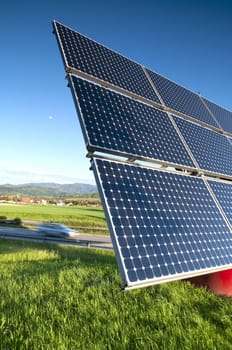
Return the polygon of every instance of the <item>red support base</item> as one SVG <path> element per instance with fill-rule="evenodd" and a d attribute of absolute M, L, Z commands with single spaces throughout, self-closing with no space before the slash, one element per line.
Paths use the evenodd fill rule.
<path fill-rule="evenodd" d="M 226 270 L 209 274 L 188 279 L 191 283 L 198 287 L 205 287 L 209 290 L 215 293 L 215 294 L 230 297 L 232 297 L 232 269 L 228 269 L 230 270 Z"/>
<path fill-rule="evenodd" d="M 209 289 L 216 293 L 216 294 L 223 295 L 229 297 L 231 297 L 232 295 L 232 269 L 228 269 L 230 270 L 226 270 L 214 273 L 209 275 Z"/>

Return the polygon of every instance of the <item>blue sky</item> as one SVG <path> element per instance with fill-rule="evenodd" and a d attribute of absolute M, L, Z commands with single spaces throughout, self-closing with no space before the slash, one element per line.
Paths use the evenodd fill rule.
<path fill-rule="evenodd" d="M 226 1 L 148 0 L 138 1 L 68 0 L 64 1 L 46 0 L 34 1 L 30 0 L 9 0 L 1 3 L 0 19 L 1 65 L 0 114 L 1 127 L 0 142 L 0 184 L 8 183 L 43 182 L 50 181 L 64 183 L 81 182 L 94 183 L 93 175 L 89 170 L 89 160 L 85 158 L 86 151 L 70 90 L 66 86 L 65 73 L 55 37 L 52 33 L 52 20 L 55 19 L 159 73 L 196 92 L 201 92 L 204 96 L 232 111 L 232 1 Z"/>

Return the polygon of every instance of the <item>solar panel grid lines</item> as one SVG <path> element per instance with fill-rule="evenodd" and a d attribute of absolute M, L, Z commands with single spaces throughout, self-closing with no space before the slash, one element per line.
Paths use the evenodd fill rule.
<path fill-rule="evenodd" d="M 138 159 L 148 160 L 162 164 L 183 166 L 192 170 L 195 166 L 188 154 L 179 136 L 166 113 L 160 110 L 118 93 L 72 75 L 69 75 L 70 84 L 83 127 L 88 146 L 99 151 L 103 151 L 126 156 L 132 156 Z"/>
<path fill-rule="evenodd" d="M 91 145 L 89 143 L 89 139 L 88 132 L 85 126 L 85 122 L 84 118 L 79 102 L 76 90 L 75 89 L 73 82 L 72 75 L 68 74 L 67 76 L 68 82 L 68 87 L 70 88 L 75 106 L 80 124 L 86 147 L 86 148 L 90 150 L 91 149 Z"/>
<path fill-rule="evenodd" d="M 224 215 L 228 221 L 231 228 L 232 228 L 232 200 L 231 202 L 232 194 L 232 182 L 227 182 L 211 180 L 207 180 L 208 183 L 221 208 L 224 213 Z"/>
<path fill-rule="evenodd" d="M 212 111 L 210 109 L 205 100 L 202 96 L 199 96 L 202 102 L 205 106 L 206 108 L 209 112 L 217 124 L 219 128 L 223 133 L 223 128 L 217 119 L 214 115 Z"/>
<path fill-rule="evenodd" d="M 117 257 L 120 262 L 120 269 L 121 275 L 127 289 L 150 285 L 171 280 L 175 280 L 227 268 L 232 266 L 232 240 L 231 231 L 224 220 L 202 178 L 168 172 L 111 161 L 95 159 L 91 161 L 102 199 L 106 206 L 107 219 Z"/>
<path fill-rule="evenodd" d="M 211 112 L 212 115 L 214 116 L 218 123 L 221 127 L 226 133 L 232 134 L 232 112 L 210 101 L 205 98 L 202 98 L 203 101 L 208 108 Z"/>
<path fill-rule="evenodd" d="M 124 89 L 150 100 L 154 101 L 158 104 L 160 104 L 159 98 L 158 98 L 150 84 L 143 70 L 141 65 L 106 47 L 63 25 L 55 21 L 54 20 L 53 25 L 61 50 L 65 65 L 66 71 L 70 72 L 70 68 L 78 71 L 75 73 L 82 72 L 106 82 Z"/>
<path fill-rule="evenodd" d="M 173 116 L 175 122 L 180 131 L 189 147 L 201 170 L 205 173 L 211 173 L 211 174 L 219 177 L 220 176 L 231 178 L 232 176 L 232 146 L 227 137 L 210 129 L 201 126 L 195 123 L 188 121 L 176 116 Z"/>
<path fill-rule="evenodd" d="M 147 70 L 149 75 L 163 101 L 166 106 L 172 110 L 182 114 L 187 117 L 191 117 L 198 121 L 207 125 L 207 124 L 217 129 L 219 128 L 218 124 L 209 112 L 205 106 L 202 102 L 199 96 L 195 93 L 156 73 L 148 69 Z"/>
<path fill-rule="evenodd" d="M 179 136 L 182 142 L 190 157 L 198 172 L 200 171 L 200 167 L 192 152 L 184 138 L 176 124 L 171 113 L 167 112 L 169 118 L 171 122 Z"/>
<path fill-rule="evenodd" d="M 164 107 L 165 110 L 166 108 L 165 104 L 164 102 L 156 87 L 149 74 L 146 68 L 147 67 L 142 66 L 142 68 L 146 76 L 149 81 L 150 84 L 158 97 L 162 106 Z M 158 107 L 159 109 L 159 106 Z"/>
<path fill-rule="evenodd" d="M 126 283 L 127 279 L 127 277 L 125 271 L 125 265 L 123 261 L 123 257 L 119 248 L 117 236 L 116 236 L 113 225 L 112 224 L 110 210 L 109 204 L 107 200 L 107 196 L 104 190 L 103 190 L 101 177 L 97 164 L 98 161 L 103 162 L 107 161 L 109 162 L 113 160 L 111 160 L 93 157 L 91 160 L 91 170 L 93 171 L 98 190 L 106 219 L 108 228 L 109 230 L 112 243 L 120 273 L 123 283 L 123 288 Z"/>
<path fill-rule="evenodd" d="M 59 45 L 66 70 L 69 73 L 78 75 L 114 89 L 125 94 L 132 95 L 132 97 L 140 99 L 147 103 L 149 103 L 156 107 L 176 113 L 188 119 L 193 119 L 197 120 L 201 123 L 210 125 L 212 129 L 219 130 L 220 126 L 207 107 L 207 106 L 198 95 L 179 85 L 151 71 L 137 63 L 114 51 L 94 41 L 66 26 L 58 22 L 53 22 L 54 29 Z M 172 88 L 164 89 L 166 93 L 169 89 L 169 97 L 174 93 L 174 97 L 170 104 L 177 103 L 177 106 L 170 106 L 164 98 L 161 92 L 152 79 L 152 75 L 157 76 L 166 83 L 170 84 L 175 87 L 174 92 Z M 102 61 L 102 58 L 111 60 L 110 56 L 117 57 L 112 67 L 112 62 Z M 127 71 L 127 66 L 131 68 L 134 67 L 131 72 Z M 110 73 L 102 71 L 109 69 Z M 194 104 L 198 108 L 193 108 Z M 105 52 L 102 54 L 101 49 Z M 188 99 L 185 98 L 187 93 Z M 175 93 L 179 91 L 179 95 Z"/>

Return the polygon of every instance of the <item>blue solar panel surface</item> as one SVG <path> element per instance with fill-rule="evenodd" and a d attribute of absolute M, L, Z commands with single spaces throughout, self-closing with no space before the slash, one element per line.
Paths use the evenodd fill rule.
<path fill-rule="evenodd" d="M 232 134 L 232 113 L 183 87 L 149 70 L 147 72 L 156 89 L 154 90 L 141 65 L 138 64 L 55 21 L 53 23 L 67 73 L 74 72 L 82 78 L 69 74 L 69 81 L 88 150 L 95 150 L 120 156 L 161 163 L 180 169 L 195 167 L 184 145 L 187 144 L 203 173 L 212 172 L 216 175 L 232 176 L 232 142 L 230 138 L 211 130 L 213 126 Z M 133 288 L 207 273 L 232 267 L 232 229 L 228 223 L 232 224 L 232 184 L 224 181 L 207 180 L 192 175 L 145 167 L 120 161 L 98 159 L 95 152 L 92 161 L 92 165 L 108 223 L 121 274 L 126 288 Z M 174 116 L 174 120 L 183 137 L 180 137 L 167 113 L 148 104 L 128 96 L 129 92 L 136 94 L 160 104 L 156 90 L 166 106 L 178 112 L 195 119 L 196 123 Z M 109 83 L 108 88 L 97 85 L 97 79 Z M 208 124 L 209 128 L 200 126 L 199 121 Z M 116 92 L 115 86 L 128 91 Z M 225 214 L 221 213 L 218 202 Z"/>
<path fill-rule="evenodd" d="M 208 181 L 208 182 L 223 210 L 226 215 L 226 216 L 232 226 L 232 183 L 228 183 L 213 181 Z"/>
<path fill-rule="evenodd" d="M 103 150 L 110 150 L 126 154 L 185 165 L 191 167 L 195 167 L 192 162 L 168 116 L 165 112 L 104 88 L 100 86 L 74 76 L 70 76 L 70 85 L 78 99 L 81 118 L 89 145 L 94 146 Z"/>
<path fill-rule="evenodd" d="M 152 81 L 156 87 L 160 95 L 163 100 L 165 105 L 170 108 L 182 113 L 198 120 L 213 126 L 219 128 L 218 124 L 216 122 L 202 102 L 198 95 L 187 89 L 161 76 L 160 75 L 149 70 L 147 70 Z"/>
<path fill-rule="evenodd" d="M 161 279 L 180 279 L 183 275 L 206 270 L 212 268 L 218 268 L 232 263 L 232 235 L 202 179 L 195 177 L 175 174 L 106 160 L 94 159 L 93 166 L 101 196 L 106 204 L 107 217 L 116 253 L 124 282 L 128 287 L 144 283 L 153 284 Z"/>
<path fill-rule="evenodd" d="M 185 140 L 202 170 L 206 170 L 221 174 L 226 175 L 232 176 L 232 145 L 225 136 L 209 129 L 203 127 L 191 122 L 178 117 L 174 116 L 175 121 Z"/>
<path fill-rule="evenodd" d="M 226 131 L 232 134 L 232 112 L 231 112 L 216 104 L 204 98 L 204 101 L 219 123 L 224 131 Z"/>
<path fill-rule="evenodd" d="M 54 24 L 55 32 L 58 34 L 61 51 L 66 66 L 77 69 L 83 72 L 120 87 L 154 101 L 160 103 L 159 99 L 150 84 L 140 64 L 138 64 L 111 50 L 82 35 L 75 31 L 59 23 L 55 22 Z"/>

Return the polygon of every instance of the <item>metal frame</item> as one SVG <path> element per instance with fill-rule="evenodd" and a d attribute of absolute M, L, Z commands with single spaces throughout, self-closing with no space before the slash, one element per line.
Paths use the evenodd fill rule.
<path fill-rule="evenodd" d="M 185 114 L 181 112 L 171 108 L 165 105 L 165 103 L 159 93 L 155 85 L 151 79 L 148 72 L 146 67 L 143 67 L 143 68 L 146 73 L 146 75 L 152 87 L 158 96 L 165 110 L 166 111 L 179 116 L 187 120 L 189 120 L 197 123 L 201 125 L 202 126 L 210 128 L 220 133 L 224 133 L 224 131 L 213 115 L 212 112 L 207 109 L 210 113 L 216 123 L 219 127 L 218 128 L 210 124 L 208 124 L 204 122 L 189 115 Z M 187 88 L 179 84 L 168 78 L 161 76 L 161 77 L 166 79 L 172 83 L 176 84 L 182 88 L 192 93 L 193 93 L 201 99 L 199 100 L 202 100 L 201 95 L 193 92 Z M 161 74 L 154 72 L 159 75 Z M 205 106 L 205 103 L 202 104 Z"/>
<path fill-rule="evenodd" d="M 158 164 L 168 167 L 169 166 L 173 167 L 182 168 L 187 171 L 194 172 L 199 171 L 199 167 L 197 163 L 182 136 L 176 125 L 175 125 L 173 120 L 168 113 L 166 113 L 168 118 L 171 122 L 186 150 L 196 168 L 184 165 L 178 163 L 174 163 L 157 159 L 155 158 L 150 158 L 134 154 L 119 151 L 108 148 L 100 147 L 96 145 L 90 144 L 88 134 L 82 112 L 79 103 L 77 94 L 76 94 L 72 79 L 72 74 L 68 74 L 67 76 L 76 108 L 79 117 L 82 130 L 84 136 L 87 149 L 89 152 L 89 157 L 91 158 L 95 152 L 100 152 L 128 158 L 128 162 L 133 162 L 137 160 Z M 91 81 L 89 82 L 98 85 L 96 82 Z M 133 99 L 131 96 L 123 95 L 125 97 L 130 97 Z M 111 90 L 112 92 L 116 93 L 115 90 Z M 155 107 L 148 104 L 149 107 Z"/>
<path fill-rule="evenodd" d="M 118 162 L 121 163 L 134 165 L 139 166 L 145 168 L 157 170 L 158 169 L 169 172 L 170 173 L 175 173 L 179 174 L 182 173 L 186 175 L 200 176 L 202 174 L 194 168 L 181 167 L 177 164 L 166 163 L 161 161 L 149 161 L 144 158 L 143 159 L 135 158 L 132 159 L 125 154 L 119 154 L 108 152 L 106 156 L 106 153 L 102 153 L 99 151 L 93 150 L 95 151 L 88 152 L 86 156 L 88 158 L 90 158 L 90 160 L 96 159 L 100 159 Z M 115 155 L 117 157 L 111 157 Z M 173 170 L 169 169 L 173 167 Z M 109 154 L 110 156 L 107 155 Z M 178 170 L 175 169 L 180 169 Z"/>
<path fill-rule="evenodd" d="M 163 167 L 169 167 L 180 168 L 194 174 L 197 173 L 199 177 L 202 175 L 211 176 L 214 178 L 225 179 L 232 180 L 232 175 L 225 174 L 216 172 L 201 168 L 198 163 L 190 149 L 181 132 L 175 122 L 172 115 L 168 112 L 166 112 L 167 115 L 178 135 L 190 158 L 195 166 L 195 168 L 187 166 L 182 164 L 174 163 L 153 158 L 144 157 L 134 154 L 119 151 L 108 148 L 100 147 L 94 144 L 90 144 L 87 130 L 85 124 L 81 109 L 79 104 L 78 97 L 75 91 L 72 79 L 73 74 L 68 74 L 67 77 L 72 94 L 74 102 L 80 122 L 81 126 L 82 132 L 84 136 L 86 147 L 88 151 L 88 157 L 90 158 L 95 157 L 94 152 L 100 152 L 104 158 L 104 155 L 111 155 L 126 158 L 128 163 L 137 161 L 141 161 L 157 165 L 157 164 Z M 110 85 L 110 89 L 108 84 L 103 85 L 95 80 L 88 80 L 89 82 L 98 85 L 111 91 L 118 94 Z M 141 100 L 136 98 L 135 101 L 146 104 L 150 107 L 158 108 Z M 119 92 L 119 93 L 128 98 L 134 99 L 134 97 L 130 95 L 126 95 Z M 75 75 L 76 77 L 81 79 L 86 80 L 83 76 L 80 77 Z M 207 129 L 217 132 L 211 128 L 210 129 L 207 124 Z M 191 121 L 198 125 L 195 119 Z M 221 133 L 219 134 L 225 137 L 227 137 Z M 162 110 L 164 112 L 166 111 Z"/>
<path fill-rule="evenodd" d="M 61 40 L 57 27 L 56 23 L 60 23 L 58 22 L 54 21 L 52 22 L 53 26 L 53 33 L 55 34 L 57 41 L 59 49 L 60 49 L 61 55 L 63 62 L 64 66 L 67 67 L 68 65 L 66 56 L 64 51 L 63 48 Z"/>
<path fill-rule="evenodd" d="M 230 265 L 224 265 L 223 267 L 217 268 L 213 268 L 202 270 L 198 270 L 197 272 L 189 273 L 184 273 L 178 274 L 178 279 L 174 277 L 176 276 L 171 276 L 164 278 L 165 277 L 160 277 L 153 281 L 154 280 L 148 281 L 150 282 L 139 283 L 135 283 L 130 285 L 126 285 L 126 284 L 122 287 L 122 291 L 128 291 L 140 288 L 152 286 L 163 283 L 186 279 L 191 278 L 198 277 L 203 275 L 207 275 L 211 273 L 223 271 L 227 270 L 232 268 L 232 264 Z"/>
<path fill-rule="evenodd" d="M 137 94 L 131 91 L 125 89 L 103 80 L 87 73 L 81 71 L 75 68 L 73 68 L 69 66 L 66 67 L 66 72 L 69 74 L 74 75 L 80 78 L 82 78 L 96 84 L 109 89 L 113 91 L 121 94 L 127 97 L 133 98 L 133 99 L 151 106 L 155 107 L 159 109 L 164 110 L 166 109 L 166 107 L 154 101 Z"/>
<path fill-rule="evenodd" d="M 154 101 L 137 94 L 125 89 L 103 80 L 84 72 L 66 65 L 66 71 L 68 75 L 74 75 L 76 76 L 97 84 L 105 88 L 107 88 L 115 92 L 119 93 L 136 100 L 140 102 L 159 109 L 168 113 L 177 115 L 189 121 L 199 124 L 201 126 L 206 127 L 221 134 L 229 134 L 219 128 L 217 128 L 200 120 L 180 112 L 170 108 L 165 105 L 160 95 L 152 82 L 149 81 L 154 91 L 157 95 L 161 102 L 160 104 Z M 145 71 L 144 67 L 141 68 Z"/>

